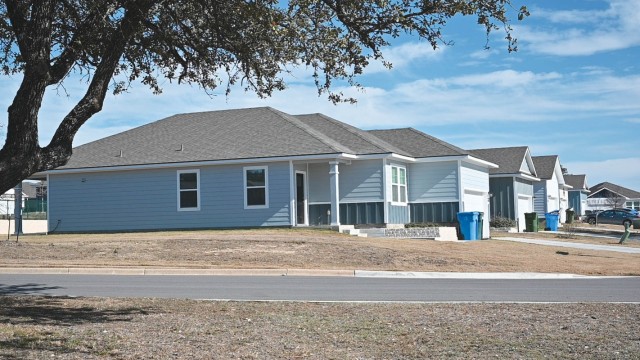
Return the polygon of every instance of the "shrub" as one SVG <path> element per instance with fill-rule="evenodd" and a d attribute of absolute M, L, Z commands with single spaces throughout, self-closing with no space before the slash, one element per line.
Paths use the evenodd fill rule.
<path fill-rule="evenodd" d="M 427 222 L 429 223 L 411 223 L 405 224 L 405 228 L 422 228 L 437 227 L 444 226 L 441 224 Z"/>
<path fill-rule="evenodd" d="M 516 225 L 516 221 L 512 219 L 503 217 L 494 217 L 490 222 L 490 226 L 494 228 L 508 228 L 515 227 Z"/>

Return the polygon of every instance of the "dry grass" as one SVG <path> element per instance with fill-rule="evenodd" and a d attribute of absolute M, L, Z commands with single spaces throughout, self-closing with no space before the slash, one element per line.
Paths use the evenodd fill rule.
<path fill-rule="evenodd" d="M 457 359 L 520 359 L 543 358 L 566 359 L 638 359 L 640 353 L 640 305 L 628 304 L 361 304 L 204 302 L 183 300 L 4 297 L 0 299 L 0 358 L 7 359 L 424 359 L 430 358 Z"/>
<path fill-rule="evenodd" d="M 283 268 L 306 269 L 344 269 L 461 272 L 552 272 L 597 275 L 640 275 L 640 255 L 570 249 L 568 255 L 557 254 L 562 248 L 489 240 L 457 243 L 422 240 L 396 239 L 357 238 L 322 230 L 261 229 L 255 230 L 203 231 L 32 236 L 22 237 L 19 243 L 0 241 L 0 263 L 4 266 L 43 266 L 76 267 L 84 266 L 214 268 Z"/>

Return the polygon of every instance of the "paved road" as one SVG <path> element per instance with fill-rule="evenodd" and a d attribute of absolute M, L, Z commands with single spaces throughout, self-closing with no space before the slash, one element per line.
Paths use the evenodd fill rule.
<path fill-rule="evenodd" d="M 132 297 L 186 298 L 193 299 L 244 300 L 340 301 L 390 301 L 413 302 L 475 302 L 480 301 L 503 302 L 640 302 L 640 277 L 595 279 L 532 280 L 448 279 L 394 279 L 386 278 L 275 276 L 134 276 L 104 275 L 12 275 L 2 274 L 0 278 L 0 295 L 17 295 L 21 294 L 65 296 Z"/>

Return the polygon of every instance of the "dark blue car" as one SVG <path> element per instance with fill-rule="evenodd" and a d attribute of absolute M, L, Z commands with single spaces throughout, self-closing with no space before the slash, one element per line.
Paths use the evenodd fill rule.
<path fill-rule="evenodd" d="M 592 214 L 588 216 L 587 221 L 590 224 L 602 224 L 627 225 L 631 226 L 632 222 L 635 220 L 640 220 L 640 215 L 637 210 L 627 209 L 613 209 L 603 211 L 596 214 Z"/>

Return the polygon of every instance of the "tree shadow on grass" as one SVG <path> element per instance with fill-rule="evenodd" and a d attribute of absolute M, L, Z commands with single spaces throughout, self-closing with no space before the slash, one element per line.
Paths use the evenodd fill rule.
<path fill-rule="evenodd" d="M 66 297 L 4 296 L 0 298 L 0 321 L 7 320 L 13 324 L 30 324 L 64 326 L 69 326 L 87 323 L 101 323 L 131 321 L 134 315 L 145 315 L 149 313 L 149 309 L 145 309 L 136 307 L 114 308 L 98 308 L 91 306 L 83 305 L 79 306 L 73 304 L 72 298 Z"/>
<path fill-rule="evenodd" d="M 77 298 L 63 297 L 25 296 L 0 296 L 0 331 L 0 348 L 0 358 L 7 359 L 21 359 L 27 357 L 38 357 L 53 353 L 58 354 L 62 353 L 73 354 L 82 358 L 91 355 L 102 354 L 109 351 L 112 345 L 107 341 L 97 347 L 91 346 L 87 347 L 82 338 L 75 338 L 65 335 L 67 328 L 85 324 L 104 324 L 112 322 L 129 322 L 139 315 L 145 315 L 150 312 L 150 308 L 118 306 L 120 305 L 102 307 L 94 300 L 83 301 Z M 27 284 L 25 288 L 34 286 L 37 284 Z"/>

